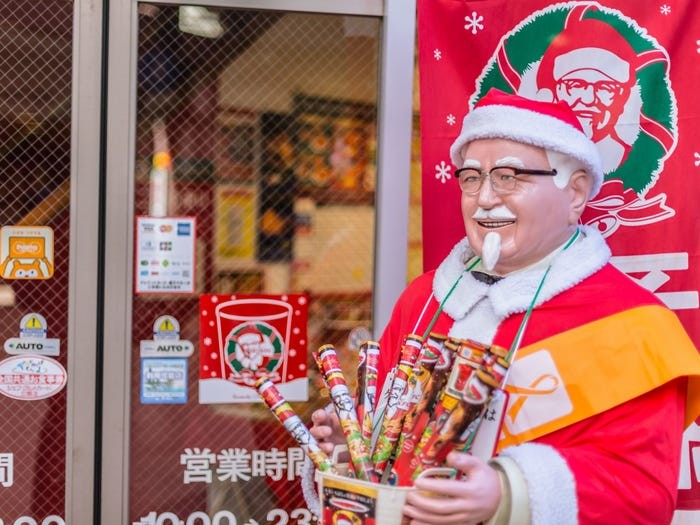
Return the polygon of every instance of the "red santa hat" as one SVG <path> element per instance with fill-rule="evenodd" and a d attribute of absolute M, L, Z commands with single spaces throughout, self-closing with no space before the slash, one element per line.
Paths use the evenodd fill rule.
<path fill-rule="evenodd" d="M 606 78 L 624 84 L 635 83 L 635 69 L 638 61 L 636 53 L 627 40 L 614 28 L 606 22 L 593 18 L 581 18 L 584 12 L 589 11 L 588 6 L 584 6 L 578 16 L 574 16 L 574 10 L 567 18 L 565 28 L 553 40 L 544 53 L 537 71 L 537 84 L 541 87 L 553 87 L 555 83 L 569 74 L 583 71 L 596 72 L 601 76 L 595 80 Z M 591 11 L 598 11 L 594 7 Z"/>
<path fill-rule="evenodd" d="M 461 132 L 449 150 L 453 165 L 461 167 L 463 162 L 461 154 L 464 147 L 473 140 L 489 138 L 501 138 L 542 148 L 549 151 L 561 153 L 578 161 L 583 169 L 591 176 L 593 181 L 590 197 L 596 196 L 602 184 L 604 176 L 601 156 L 596 146 L 585 134 L 574 112 L 563 102 L 557 103 L 537 101 L 513 94 L 508 94 L 496 89 L 491 89 L 464 118 Z"/>

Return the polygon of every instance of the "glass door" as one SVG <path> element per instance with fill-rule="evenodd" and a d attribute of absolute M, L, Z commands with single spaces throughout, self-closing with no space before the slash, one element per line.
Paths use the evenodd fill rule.
<path fill-rule="evenodd" d="M 0 368 L 0 524 L 14 525 L 89 523 L 92 519 L 93 494 L 96 386 L 98 236 L 101 8 L 93 2 L 54 0 L 40 2 L 17 0 L 0 4 L 0 122 L 0 329 L 1 335 Z"/>
<path fill-rule="evenodd" d="M 121 472 L 121 480 L 103 478 L 102 517 L 110 522 L 139 524 L 212 523 L 310 523 L 313 519 L 301 496 L 300 477 L 304 453 L 256 394 L 255 381 L 269 376 L 303 420 L 329 400 L 311 353 L 323 344 L 335 345 L 352 386 L 359 342 L 376 337 L 376 279 L 383 261 L 376 250 L 382 231 L 377 222 L 382 200 L 397 182 L 383 179 L 381 165 L 392 157 L 382 149 L 383 96 L 387 19 L 382 2 L 364 2 L 350 9 L 333 3 L 304 2 L 224 3 L 195 6 L 173 3 L 124 3 L 111 10 L 115 19 L 128 20 L 129 31 L 116 33 L 110 49 L 129 41 L 130 56 L 112 59 L 110 93 L 107 199 L 107 225 L 105 359 L 105 415 L 102 472 Z M 405 127 L 394 132 L 404 137 L 405 179 L 391 200 L 407 202 L 412 75 L 409 70 Z M 405 254 L 396 273 L 405 275 Z M 408 62 L 412 68 L 412 30 Z"/>

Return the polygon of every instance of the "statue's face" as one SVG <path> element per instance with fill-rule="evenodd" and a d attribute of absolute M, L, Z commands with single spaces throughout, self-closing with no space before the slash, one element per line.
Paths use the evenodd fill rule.
<path fill-rule="evenodd" d="M 570 181 L 562 188 L 556 186 L 551 175 L 518 175 L 516 190 L 506 194 L 496 192 L 487 177 L 476 194 L 462 193 L 461 206 L 466 233 L 471 247 L 481 257 L 486 235 L 493 231 L 500 235 L 500 255 L 494 269 L 498 274 L 505 274 L 525 267 L 542 259 L 566 241 L 575 230 L 579 215 L 572 211 L 574 195 L 570 188 Z M 503 139 L 479 139 L 468 144 L 462 155 L 465 167 L 474 167 L 486 173 L 495 166 L 509 166 L 524 169 L 550 170 L 557 167 L 550 165 L 544 149 Z"/>

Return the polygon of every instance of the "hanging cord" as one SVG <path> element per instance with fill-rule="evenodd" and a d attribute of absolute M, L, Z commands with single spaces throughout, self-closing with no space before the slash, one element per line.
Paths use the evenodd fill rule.
<path fill-rule="evenodd" d="M 542 278 L 539 283 L 536 291 L 527 309 L 506 357 L 505 359 L 509 364 L 511 364 L 523 338 L 524 332 L 536 303 L 538 297 L 543 287 L 545 281 L 552 267 L 552 262 L 550 262 Z M 564 251 L 572 245 L 580 235 L 580 230 L 577 228 L 574 234 L 569 239 L 564 246 L 561 251 Z M 510 365 L 503 380 L 503 385 L 507 384 L 507 378 L 510 371 Z"/>
<path fill-rule="evenodd" d="M 455 289 L 461 280 L 465 273 L 469 272 L 482 260 L 478 256 L 470 260 L 468 264 L 463 271 L 456 280 L 448 292 L 439 305 L 435 313 L 430 322 L 423 335 L 424 340 L 427 338 L 444 306 L 444 305 Z"/>
<path fill-rule="evenodd" d="M 552 267 L 552 263 L 550 262 L 542 278 L 528 307 L 507 355 L 506 356 L 506 361 L 511 362 L 522 340 L 525 329 L 528 323 L 538 297 L 543 287 L 545 281 Z M 435 323 L 439 315 L 442 311 L 446 302 L 458 285 L 465 273 L 469 272 L 481 261 L 481 257 L 475 257 L 470 260 L 462 273 L 461 273 L 439 305 L 423 335 L 423 339 L 427 338 Z M 563 247 L 561 251 L 568 249 L 576 240 L 580 234 L 578 227 Z M 504 379 L 504 385 L 507 378 L 507 373 Z"/>
<path fill-rule="evenodd" d="M 551 269 L 552 263 L 550 262 L 539 284 L 523 318 L 505 360 L 510 364 L 516 353 L 522 340 L 524 332 L 539 295 L 543 287 L 545 281 Z M 575 233 L 569 239 L 561 251 L 568 249 L 576 240 L 581 231 L 577 228 Z M 466 444 L 459 450 L 466 451 L 470 450 L 474 439 L 475 439 L 477 432 L 472 432 Z M 511 368 L 509 366 L 503 379 L 501 388 L 505 388 Z M 456 468 L 450 477 L 454 477 L 458 474 Z"/>

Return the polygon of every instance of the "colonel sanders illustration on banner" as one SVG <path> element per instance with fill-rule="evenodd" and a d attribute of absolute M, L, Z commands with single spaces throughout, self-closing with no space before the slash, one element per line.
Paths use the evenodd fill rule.
<path fill-rule="evenodd" d="M 666 203 L 666 195 L 651 192 L 664 166 L 664 162 L 675 148 L 677 139 L 675 100 L 668 74 L 669 58 L 666 50 L 631 19 L 592 3 L 551 6 L 526 18 L 502 39 L 477 82 L 478 89 L 470 101 L 472 105 L 491 87 L 506 83 L 509 91 L 540 100 L 566 102 L 574 109 L 584 129 L 602 153 L 606 181 L 601 192 L 591 204 L 583 222 L 597 225 L 606 237 L 622 226 L 637 226 L 665 220 L 676 213 Z M 536 35 L 549 34 L 562 27 L 550 43 Z M 541 53 L 533 44 L 537 40 L 544 46 Z"/>
<path fill-rule="evenodd" d="M 464 233 L 460 216 L 458 190 L 452 176 L 456 167 L 449 162 L 449 146 L 458 134 L 462 117 L 491 87 L 543 101 L 563 101 L 573 108 L 588 136 L 596 143 L 603 156 L 605 179 L 601 192 L 591 201 L 581 221 L 600 229 L 615 255 L 611 262 L 654 293 L 676 312 L 698 347 L 700 343 L 699 297 L 700 271 L 695 267 L 700 259 L 695 232 L 699 211 L 693 195 L 700 191 L 700 99 L 696 94 L 700 78 L 700 14 L 693 0 L 681 0 L 656 4 L 627 0 L 592 2 L 509 1 L 506 11 L 501 1 L 459 2 L 444 0 L 418 0 L 418 10 L 423 218 L 424 270 L 434 269 Z M 678 506 L 700 520 L 700 430 L 696 423 L 685 434 Z"/>

